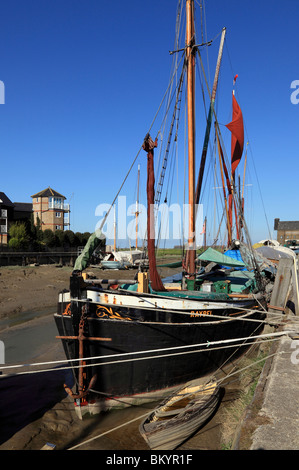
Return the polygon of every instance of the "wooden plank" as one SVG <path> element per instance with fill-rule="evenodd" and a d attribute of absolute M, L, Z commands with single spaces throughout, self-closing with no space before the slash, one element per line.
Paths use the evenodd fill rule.
<path fill-rule="evenodd" d="M 138 287 L 137 292 L 144 293 L 148 293 L 148 273 L 146 272 L 139 272 L 138 275 Z"/>
<path fill-rule="evenodd" d="M 294 264 L 293 259 L 286 258 L 279 261 L 277 272 L 271 297 L 270 304 L 268 311 L 272 313 L 277 312 L 276 306 L 283 309 L 285 308 L 288 297 L 291 287 L 291 283 L 292 269 Z M 274 308 L 271 308 L 272 305 Z"/>
<path fill-rule="evenodd" d="M 292 271 L 292 280 L 293 294 L 293 298 L 295 309 L 295 315 L 297 315 L 299 311 L 299 299 L 298 280 L 298 259 L 297 256 L 293 264 Z"/>

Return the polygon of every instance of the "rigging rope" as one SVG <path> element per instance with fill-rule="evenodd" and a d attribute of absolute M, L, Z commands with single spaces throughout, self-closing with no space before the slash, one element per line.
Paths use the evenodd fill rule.
<path fill-rule="evenodd" d="M 262 205 L 267 227 L 268 229 L 269 237 L 271 240 L 271 232 L 265 208 L 264 201 L 257 172 L 256 169 L 255 162 L 254 160 L 249 138 L 246 139 L 249 143 L 249 147 L 251 155 L 251 159 L 257 183 L 260 196 Z M 233 68 L 227 43 L 226 41 L 226 46 L 227 54 L 231 70 L 232 76 L 234 76 Z M 244 126 L 246 133 L 247 137 L 248 136 L 248 132 L 247 130 L 245 120 L 244 122 Z M 238 96 L 238 100 L 240 103 L 240 100 Z"/>
<path fill-rule="evenodd" d="M 141 145 L 124 179 L 109 208 L 100 225 L 99 230 L 103 230 L 102 229 L 109 215 L 111 210 L 114 205 L 116 200 L 120 193 L 135 163 L 142 149 L 142 143 Z M 149 135 L 152 128 L 159 113 L 163 103 L 166 97 L 174 79 L 174 75 L 168 86 L 161 101 L 157 111 L 148 130 Z M 163 124 L 161 124 L 160 129 L 157 134 L 158 135 L 160 134 L 161 130 Z M 178 65 L 177 67 L 179 67 L 180 61 Z"/>

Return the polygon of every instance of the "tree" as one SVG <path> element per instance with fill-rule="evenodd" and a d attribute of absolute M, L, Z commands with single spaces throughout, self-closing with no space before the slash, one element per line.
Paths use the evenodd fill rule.
<path fill-rule="evenodd" d="M 67 229 L 64 233 L 64 239 L 65 243 L 71 245 L 69 246 L 74 246 L 75 242 L 75 236 L 73 232 L 74 231 L 68 230 Z"/>
<path fill-rule="evenodd" d="M 51 229 L 47 229 L 43 231 L 43 241 L 47 247 L 52 247 L 56 246 L 57 242 L 57 239 L 54 233 Z"/>
<path fill-rule="evenodd" d="M 78 236 L 78 232 L 77 232 L 75 233 L 74 234 L 74 242 L 73 246 L 76 247 L 81 246 L 80 237 Z"/>
<path fill-rule="evenodd" d="M 91 234 L 89 233 L 91 232 L 84 232 L 82 235 L 82 245 L 85 245 L 87 242 Z"/>
<path fill-rule="evenodd" d="M 40 242 L 41 241 L 43 240 L 43 233 L 41 227 L 41 222 L 39 217 L 37 214 L 36 221 L 35 230 L 35 234 L 36 240 Z"/>
<path fill-rule="evenodd" d="M 27 234 L 26 227 L 25 223 L 17 222 L 10 227 L 9 232 L 10 239 L 9 242 L 9 247 L 13 249 L 27 249 L 29 244 L 29 235 Z"/>
<path fill-rule="evenodd" d="M 57 239 L 57 245 L 55 246 L 63 246 L 64 244 L 64 231 L 62 230 L 56 230 L 55 233 L 55 235 Z"/>
<path fill-rule="evenodd" d="M 80 232 L 76 232 L 75 235 L 76 239 L 77 237 L 78 242 L 78 246 L 82 245 L 82 233 Z"/>

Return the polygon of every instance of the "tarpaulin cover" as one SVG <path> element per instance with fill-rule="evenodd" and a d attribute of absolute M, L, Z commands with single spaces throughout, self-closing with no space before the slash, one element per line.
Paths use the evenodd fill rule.
<path fill-rule="evenodd" d="M 242 258 L 240 251 L 236 249 L 231 249 L 233 250 L 228 250 L 224 253 L 225 255 L 230 257 L 231 258 L 241 262 L 245 265 L 245 264 Z M 240 267 L 236 269 L 239 269 L 246 270 L 245 266 L 244 268 L 242 268 Z"/>
<path fill-rule="evenodd" d="M 88 265 L 91 257 L 96 248 L 100 245 L 104 245 L 105 241 L 105 238 L 102 232 L 98 229 L 90 236 L 82 252 L 78 257 L 76 260 L 75 264 L 74 269 L 75 270 L 83 271 Z"/>
<path fill-rule="evenodd" d="M 282 247 L 261 246 L 256 249 L 257 252 L 267 258 L 275 260 L 279 260 L 283 258 L 294 258 L 294 253 L 289 249 L 288 251 L 284 251 Z"/>
<path fill-rule="evenodd" d="M 209 247 L 205 252 L 198 256 L 198 260 L 200 260 L 212 262 L 222 265 L 232 267 L 245 267 L 245 266 L 244 262 L 240 261 L 239 261 L 221 253 Z"/>

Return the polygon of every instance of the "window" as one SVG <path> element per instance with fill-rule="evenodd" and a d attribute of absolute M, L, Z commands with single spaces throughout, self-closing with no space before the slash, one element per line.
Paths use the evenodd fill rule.
<path fill-rule="evenodd" d="M 48 205 L 49 209 L 63 209 L 63 202 L 62 198 L 58 197 L 52 197 L 52 196 L 48 198 Z"/>
<path fill-rule="evenodd" d="M 0 233 L 7 233 L 7 219 L 0 219 Z"/>
<path fill-rule="evenodd" d="M 60 230 L 61 228 L 61 226 L 60 225 L 56 225 L 55 228 L 56 230 Z"/>
<path fill-rule="evenodd" d="M 55 215 L 56 217 L 60 218 L 61 216 L 61 212 L 56 212 Z"/>

